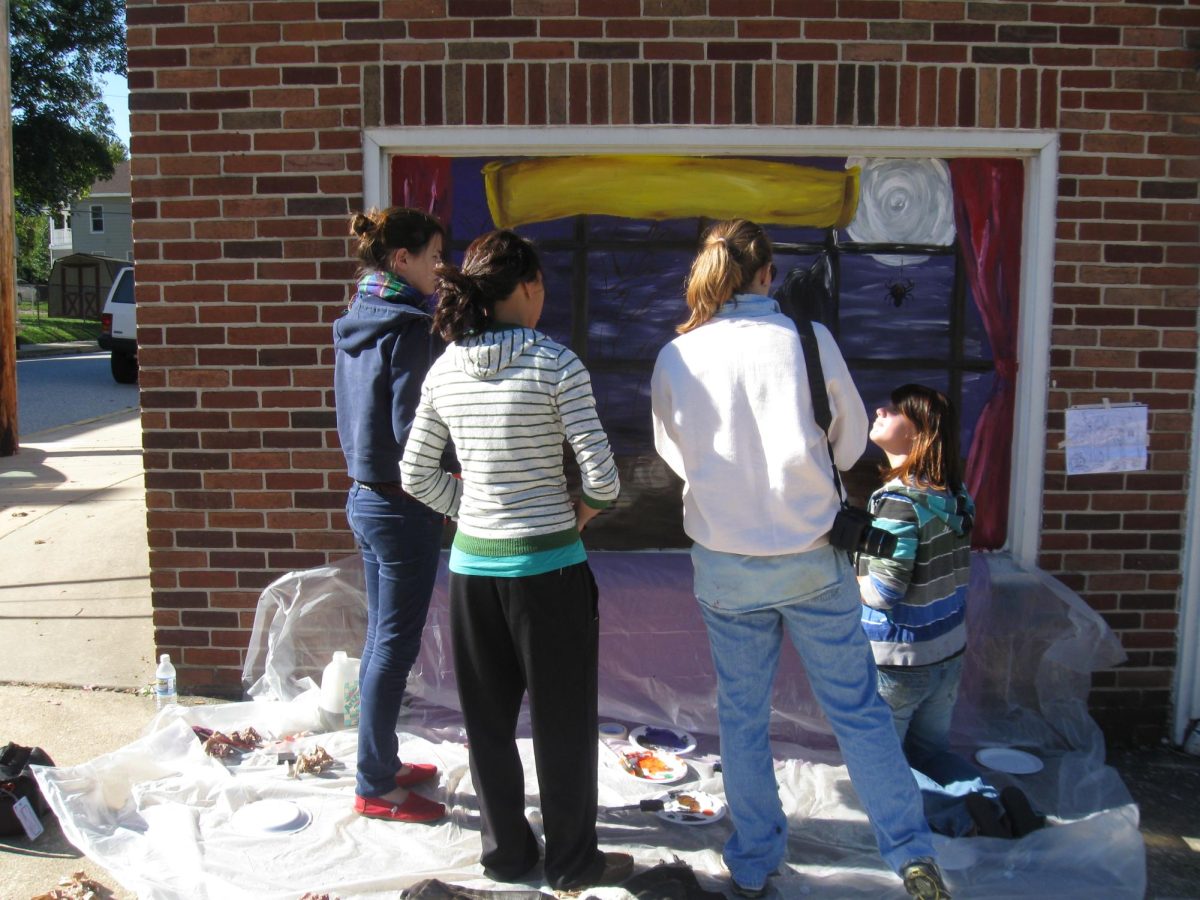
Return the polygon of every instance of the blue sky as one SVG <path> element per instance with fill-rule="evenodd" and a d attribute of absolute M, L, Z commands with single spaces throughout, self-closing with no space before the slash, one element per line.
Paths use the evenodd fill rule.
<path fill-rule="evenodd" d="M 109 108 L 115 123 L 115 131 L 128 150 L 130 139 L 127 78 L 114 74 L 105 74 L 103 78 L 102 92 L 104 101 Z"/>

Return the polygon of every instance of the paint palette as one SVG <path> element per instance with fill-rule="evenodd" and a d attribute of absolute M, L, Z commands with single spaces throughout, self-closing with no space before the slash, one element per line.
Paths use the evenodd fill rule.
<path fill-rule="evenodd" d="M 658 798 L 663 801 L 663 809 L 656 813 L 661 819 L 675 824 L 690 825 L 708 825 L 718 821 L 724 817 L 726 809 L 724 801 L 719 798 L 701 791 L 680 789 L 666 792 Z"/>
<path fill-rule="evenodd" d="M 663 751 L 680 756 L 688 754 L 696 749 L 696 740 L 689 732 L 669 727 L 659 727 L 642 725 L 632 730 L 629 736 L 630 741 L 640 748 L 653 751 Z"/>
<path fill-rule="evenodd" d="M 679 780 L 687 774 L 687 763 L 672 754 L 658 751 L 632 749 L 625 751 L 618 751 L 622 767 L 626 773 L 640 780 L 662 783 L 671 783 Z"/>

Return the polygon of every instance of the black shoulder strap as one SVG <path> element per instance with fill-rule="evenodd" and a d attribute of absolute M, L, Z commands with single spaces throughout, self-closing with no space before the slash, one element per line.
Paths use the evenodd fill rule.
<path fill-rule="evenodd" d="M 820 358 L 819 347 L 811 320 L 803 315 L 794 316 L 793 321 L 800 339 L 806 367 L 815 420 L 825 434 L 833 478 L 839 501 L 844 502 L 843 487 L 828 434 L 832 419 L 831 411 Z"/>
<path fill-rule="evenodd" d="M 820 357 L 819 348 L 811 320 L 804 316 L 797 316 L 794 321 L 804 354 L 815 420 L 827 437 L 832 418 Z"/>

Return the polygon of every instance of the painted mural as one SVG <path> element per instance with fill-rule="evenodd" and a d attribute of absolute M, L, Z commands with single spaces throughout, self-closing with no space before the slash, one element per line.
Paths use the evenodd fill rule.
<path fill-rule="evenodd" d="M 892 387 L 913 380 L 945 390 L 961 411 L 968 484 L 981 510 L 974 543 L 981 548 L 1003 545 L 1007 523 L 1024 168 L 1018 160 L 953 159 L 751 158 L 650 155 L 522 157 L 518 158 L 395 156 L 390 163 L 391 203 L 428 209 L 448 227 L 450 256 L 456 262 L 471 239 L 495 227 L 510 227 L 537 242 L 546 270 L 547 303 L 539 328 L 576 350 L 591 370 L 599 412 L 620 461 L 623 492 L 617 507 L 589 527 L 589 546 L 599 550 L 688 547 L 681 525 L 678 481 L 653 452 L 648 384 L 656 355 L 685 317 L 684 280 L 702 232 L 712 220 L 741 216 L 763 223 L 774 241 L 779 291 L 790 273 L 810 273 L 825 286 L 819 306 L 805 311 L 833 330 L 869 411 L 886 402 Z M 846 482 L 860 500 L 876 485 L 881 457 L 873 444 Z"/>

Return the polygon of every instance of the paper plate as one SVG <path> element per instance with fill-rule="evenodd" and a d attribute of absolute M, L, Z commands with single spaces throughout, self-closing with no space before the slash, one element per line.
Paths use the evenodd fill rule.
<path fill-rule="evenodd" d="M 637 749 L 631 749 L 624 751 L 618 751 L 622 761 L 622 769 L 631 776 L 640 780 L 661 783 L 669 783 L 677 781 L 686 775 L 688 768 L 686 762 L 672 754 L 663 752 Z"/>
<path fill-rule="evenodd" d="M 1016 775 L 1032 774 L 1041 771 L 1044 765 L 1040 759 L 1032 754 L 1018 749 L 1003 747 L 991 747 L 978 750 L 974 757 L 980 764 L 991 770 Z"/>
<path fill-rule="evenodd" d="M 724 801 L 704 792 L 685 789 L 670 790 L 656 798 L 664 801 L 664 809 L 656 813 L 659 818 L 672 823 L 687 825 L 706 825 L 714 823 L 723 818 L 726 808 Z"/>
<path fill-rule="evenodd" d="M 267 799 L 252 802 L 238 809 L 231 818 L 231 823 L 236 830 L 243 834 L 256 836 L 294 833 L 306 827 L 311 821 L 311 814 L 292 801 L 276 799 Z"/>
<path fill-rule="evenodd" d="M 696 740 L 691 734 L 685 731 L 669 727 L 660 727 L 643 725 L 631 730 L 629 737 L 630 741 L 643 749 L 655 751 L 664 751 L 678 755 L 685 755 L 696 749 Z"/>

